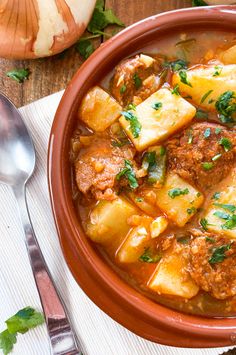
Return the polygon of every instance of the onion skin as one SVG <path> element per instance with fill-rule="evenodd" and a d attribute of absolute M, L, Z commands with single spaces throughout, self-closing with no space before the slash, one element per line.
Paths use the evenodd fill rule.
<path fill-rule="evenodd" d="M 0 57 L 12 59 L 32 59 L 54 55 L 63 51 L 75 43 L 85 30 L 92 15 L 96 0 L 0 0 Z"/>

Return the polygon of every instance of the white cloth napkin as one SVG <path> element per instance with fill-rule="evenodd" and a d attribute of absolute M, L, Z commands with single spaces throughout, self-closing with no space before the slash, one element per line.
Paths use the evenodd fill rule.
<path fill-rule="evenodd" d="M 83 354 L 88 355 L 217 355 L 228 349 L 185 349 L 162 346 L 145 340 L 135 335 L 114 321 L 93 304 L 76 283 L 69 271 L 63 258 L 54 224 L 50 206 L 46 173 L 47 145 L 52 121 L 62 93 L 60 92 L 33 103 L 20 109 L 26 123 L 34 141 L 37 153 L 37 165 L 33 178 L 29 181 L 27 193 L 29 208 L 33 225 L 41 248 L 56 284 L 70 312 L 71 317 L 78 336 L 83 344 Z M 30 306 L 41 309 L 40 303 L 34 282 L 24 243 L 24 236 L 17 212 L 16 205 L 12 192 L 6 186 L 0 185 L 0 326 L 4 330 L 4 321 L 23 307 Z M 13 354 L 24 355 L 50 355 L 46 326 L 43 325 L 23 335 L 19 335 L 17 343 L 14 348 Z"/>

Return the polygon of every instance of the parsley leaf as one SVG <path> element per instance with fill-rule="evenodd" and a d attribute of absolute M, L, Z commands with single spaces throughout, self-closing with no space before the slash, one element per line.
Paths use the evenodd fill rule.
<path fill-rule="evenodd" d="M 221 134 L 222 129 L 217 127 L 215 130 L 215 134 L 218 135 L 220 132 Z"/>
<path fill-rule="evenodd" d="M 137 116 L 135 115 L 130 111 L 124 111 L 120 113 L 125 117 L 126 120 L 130 122 L 130 129 L 132 133 L 134 138 L 138 138 L 140 134 L 142 126 L 141 125 L 139 121 Z"/>
<path fill-rule="evenodd" d="M 187 67 L 187 62 L 181 59 L 178 59 L 178 60 L 170 62 L 169 64 L 168 62 L 169 67 L 173 70 L 172 71 L 176 72 L 182 69 L 185 69 L 186 71 Z"/>
<path fill-rule="evenodd" d="M 174 188 L 168 191 L 169 198 L 170 196 L 173 200 L 176 196 L 177 197 L 181 195 L 185 195 L 189 193 L 189 189 L 187 188 L 183 189 L 179 188 Z"/>
<path fill-rule="evenodd" d="M 6 321 L 7 327 L 10 333 L 15 333 L 19 332 L 20 333 L 24 333 L 28 331 L 28 330 L 37 326 L 43 323 L 44 322 L 44 318 L 42 314 L 42 313 L 36 311 L 32 308 L 30 307 L 26 307 L 18 312 L 13 316 Z"/>
<path fill-rule="evenodd" d="M 8 77 L 18 82 L 18 83 L 22 83 L 26 80 L 28 79 L 30 73 L 29 69 L 13 69 L 15 70 L 8 71 L 6 74 Z"/>
<path fill-rule="evenodd" d="M 216 206 L 231 212 L 234 213 L 236 210 L 236 206 L 231 204 L 226 204 L 216 203 L 215 201 L 214 206 Z"/>
<path fill-rule="evenodd" d="M 187 73 L 186 70 L 181 70 L 178 72 L 180 79 L 180 81 L 185 84 L 191 87 L 192 87 L 192 84 L 188 81 L 187 77 Z"/>
<path fill-rule="evenodd" d="M 202 165 L 203 169 L 207 171 L 211 170 L 214 166 L 215 165 L 211 162 L 203 162 Z"/>
<path fill-rule="evenodd" d="M 230 229 L 231 230 L 235 228 L 236 226 L 236 215 L 231 215 L 233 216 L 230 216 L 228 220 L 227 219 L 226 223 L 221 226 L 222 229 L 226 230 Z"/>
<path fill-rule="evenodd" d="M 119 181 L 123 176 L 127 178 L 128 179 L 129 185 L 132 189 L 136 189 L 139 185 L 137 181 L 136 176 L 131 163 L 129 160 L 125 160 L 125 167 L 116 175 L 116 179 Z"/>
<path fill-rule="evenodd" d="M 215 71 L 213 74 L 213 77 L 220 76 L 221 73 L 223 69 L 222 65 L 220 68 L 220 66 L 216 66 L 214 67 Z"/>
<path fill-rule="evenodd" d="M 204 94 L 201 99 L 200 103 L 203 103 L 207 98 L 213 91 L 214 90 L 210 90 Z"/>
<path fill-rule="evenodd" d="M 198 109 L 197 108 L 195 117 L 199 119 L 208 119 L 208 113 L 202 110 L 202 109 Z"/>
<path fill-rule="evenodd" d="M 5 355 L 9 354 L 12 350 L 17 340 L 17 333 L 22 333 L 22 334 L 35 327 L 42 324 L 44 320 L 42 313 L 35 311 L 32 307 L 27 307 L 20 310 L 13 316 L 4 322 L 7 324 L 7 329 L 0 333 L 0 349 L 2 349 L 4 354 Z"/>
<path fill-rule="evenodd" d="M 125 84 L 123 84 L 120 89 L 120 94 L 126 93 L 125 92 L 127 88 Z"/>
<path fill-rule="evenodd" d="M 214 264 L 219 263 L 224 261 L 226 257 L 225 252 L 231 249 L 231 244 L 226 244 L 228 245 L 223 245 L 219 247 L 215 248 L 213 248 L 213 251 L 211 256 L 208 261 L 210 264 Z"/>
<path fill-rule="evenodd" d="M 219 218 L 226 220 L 230 219 L 230 215 L 224 212 L 220 211 L 217 211 L 212 214 Z"/>
<path fill-rule="evenodd" d="M 101 34 L 101 31 L 111 24 L 115 24 L 119 26 L 124 27 L 124 25 L 115 15 L 111 9 L 105 10 L 104 9 L 104 0 L 97 0 L 96 6 L 91 19 L 88 25 L 87 30 L 92 33 L 95 34 Z"/>
<path fill-rule="evenodd" d="M 171 93 L 176 95 L 179 96 L 180 96 L 179 90 L 179 86 L 177 83 L 171 91 Z"/>
<path fill-rule="evenodd" d="M 158 110 L 163 106 L 161 102 L 155 102 L 157 103 L 153 103 L 151 106 L 154 110 Z"/>
<path fill-rule="evenodd" d="M 214 199 L 218 200 L 220 197 L 220 192 L 215 192 L 212 197 L 212 199 Z"/>
<path fill-rule="evenodd" d="M 206 139 L 210 137 L 211 133 L 211 129 L 209 128 L 208 128 L 204 131 L 203 136 L 204 134 L 204 138 L 206 138 Z"/>
<path fill-rule="evenodd" d="M 142 80 L 141 79 L 136 72 L 133 76 L 133 78 L 136 89 L 139 89 L 140 88 L 142 84 Z"/>
<path fill-rule="evenodd" d="M 0 349 L 4 350 L 3 351 L 3 354 L 6 355 L 10 353 L 13 349 L 15 342 L 16 344 L 17 339 L 17 335 L 13 333 L 14 334 L 9 333 L 8 329 L 6 329 L 6 330 L 0 333 Z"/>
<path fill-rule="evenodd" d="M 144 155 L 142 163 L 142 168 L 148 172 L 148 176 L 147 181 L 150 184 L 163 184 L 165 179 L 166 171 L 166 153 L 165 148 L 161 146 L 162 147 L 156 147 L 156 149 L 152 151 L 146 152 Z"/>
<path fill-rule="evenodd" d="M 149 263 L 156 263 L 160 261 L 161 259 L 161 255 L 157 254 L 155 255 L 151 255 L 153 254 L 150 249 L 151 248 L 146 248 L 143 254 L 139 257 L 139 261 Z"/>
<path fill-rule="evenodd" d="M 219 142 L 219 144 L 223 146 L 225 151 L 226 152 L 227 152 L 232 149 L 232 144 L 230 140 L 228 138 L 222 137 Z"/>
<path fill-rule="evenodd" d="M 215 243 L 215 239 L 207 236 L 206 235 L 205 240 L 210 243 Z"/>
<path fill-rule="evenodd" d="M 207 227 L 209 224 L 206 218 L 202 218 L 200 221 L 200 223 L 203 229 L 206 231 L 209 229 Z"/>
<path fill-rule="evenodd" d="M 233 91 L 227 91 L 221 95 L 215 105 L 216 108 L 219 114 L 219 117 L 222 123 L 233 123 L 234 121 L 232 116 L 236 111 L 236 99 L 235 92 Z"/>
<path fill-rule="evenodd" d="M 91 41 L 85 38 L 86 39 L 81 38 L 76 44 L 75 47 L 76 49 L 83 58 L 86 59 L 93 53 L 95 49 Z"/>
<path fill-rule="evenodd" d="M 205 1 L 201 0 L 192 0 L 192 6 L 208 6 L 208 5 Z"/>

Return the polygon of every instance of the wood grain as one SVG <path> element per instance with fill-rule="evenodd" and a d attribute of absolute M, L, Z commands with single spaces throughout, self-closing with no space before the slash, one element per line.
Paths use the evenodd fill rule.
<path fill-rule="evenodd" d="M 58 55 L 50 58 L 25 61 L 20 61 L 0 59 L 0 90 L 6 95 L 19 107 L 63 89 L 64 89 L 81 64 L 82 60 L 76 50 L 72 47 L 63 55 Z M 167 1 L 157 0 L 106 0 L 106 8 L 113 8 L 116 14 L 127 26 L 146 17 L 165 11 L 184 7 L 191 6 L 191 0 L 171 0 Z M 19 84 L 6 76 L 6 72 L 12 69 L 26 67 L 30 69 L 31 74 L 29 80 L 22 84 Z"/>

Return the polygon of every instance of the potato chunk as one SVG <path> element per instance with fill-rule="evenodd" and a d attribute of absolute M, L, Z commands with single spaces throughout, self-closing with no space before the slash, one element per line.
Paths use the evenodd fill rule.
<path fill-rule="evenodd" d="M 132 229 L 118 251 L 117 256 L 118 261 L 122 263 L 132 263 L 138 261 L 139 258 L 143 253 L 150 242 L 150 235 L 147 230 L 144 226 L 139 226 Z"/>
<path fill-rule="evenodd" d="M 227 91 L 235 91 L 236 85 L 236 65 L 229 65 L 205 66 L 201 65 L 191 70 L 186 71 L 187 77 L 187 81 L 192 85 L 190 86 L 180 81 L 182 80 L 178 72 L 173 75 L 172 84 L 174 85 L 178 84 L 181 95 L 190 95 L 194 103 L 208 110 L 215 110 L 215 104 L 221 95 Z M 204 99 L 204 95 L 208 96 Z"/>
<path fill-rule="evenodd" d="M 217 190 L 218 199 L 213 198 L 211 203 L 206 213 L 205 218 L 206 226 L 207 230 L 218 233 L 231 238 L 236 238 L 236 171 L 233 171 L 232 175 L 227 179 L 223 183 L 218 191 Z"/>
<path fill-rule="evenodd" d="M 120 115 L 121 110 L 122 110 L 121 106 L 117 103 L 115 99 L 109 95 L 109 94 L 99 87 L 96 86 L 90 89 L 83 99 L 78 113 L 79 118 L 92 129 L 97 132 L 102 132 L 112 124 Z"/>
<path fill-rule="evenodd" d="M 236 45 L 233 46 L 228 49 L 224 51 L 219 55 L 219 59 L 225 64 L 236 64 Z"/>
<path fill-rule="evenodd" d="M 159 208 L 167 214 L 167 216 L 179 226 L 181 227 L 185 225 L 193 215 L 197 212 L 197 208 L 199 208 L 203 202 L 203 195 L 197 190 L 188 183 L 181 178 L 176 174 L 168 174 L 165 184 L 162 188 L 156 191 L 157 198 L 156 202 Z"/>
<path fill-rule="evenodd" d="M 189 274 L 186 270 L 187 266 L 187 260 L 183 256 L 177 245 L 174 249 L 175 251 L 168 252 L 159 263 L 153 275 L 148 283 L 148 287 L 159 294 L 164 294 L 178 296 L 183 297 L 189 299 L 195 296 L 199 292 L 199 287 L 195 283 Z"/>
<path fill-rule="evenodd" d="M 87 225 L 86 231 L 88 236 L 95 242 L 106 245 L 110 243 L 114 243 L 118 247 L 126 236 L 130 228 L 128 224 L 128 218 L 133 215 L 138 214 L 138 210 L 123 197 L 120 197 L 112 201 L 100 201 L 94 208 L 90 214 L 90 219 Z"/>
<path fill-rule="evenodd" d="M 136 107 L 136 110 L 130 111 L 137 119 L 141 127 L 138 137 L 135 138 L 130 122 L 122 115 L 120 119 L 120 122 L 127 134 L 133 142 L 137 150 L 141 151 L 154 144 L 162 141 L 179 129 L 190 122 L 196 113 L 196 109 L 184 99 L 177 95 L 172 94 L 170 90 L 164 88 L 157 91 Z"/>

